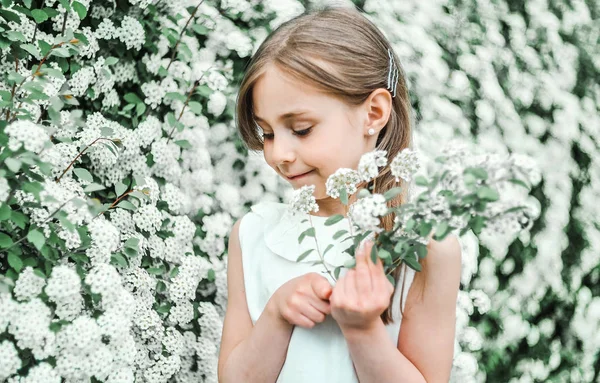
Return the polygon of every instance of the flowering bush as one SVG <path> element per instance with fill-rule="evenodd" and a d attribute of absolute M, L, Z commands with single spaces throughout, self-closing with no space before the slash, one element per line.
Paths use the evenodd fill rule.
<path fill-rule="evenodd" d="M 217 381 L 217 359 L 226 299 L 226 259 L 222 259 L 227 235 L 247 200 L 255 200 L 265 189 L 244 183 L 246 176 L 265 171 L 244 156 L 234 136 L 232 108 L 239 64 L 251 54 L 271 23 L 280 16 L 268 4 L 252 14 L 259 2 L 243 4 L 205 1 L 186 2 L 61 0 L 57 1 L 2 0 L 0 10 L 0 115 L 0 380 L 14 382 L 106 381 L 115 382 Z M 276 196 L 279 187 L 266 188 Z"/>

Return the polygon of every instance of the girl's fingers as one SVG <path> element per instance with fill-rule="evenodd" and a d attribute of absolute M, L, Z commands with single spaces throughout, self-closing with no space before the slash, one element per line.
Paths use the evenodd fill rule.
<path fill-rule="evenodd" d="M 373 263 L 368 260 L 368 255 L 370 251 L 371 246 L 367 244 L 358 252 L 356 262 L 356 288 L 359 298 L 363 301 L 368 299 L 373 289 L 372 272 L 369 263 Z"/>

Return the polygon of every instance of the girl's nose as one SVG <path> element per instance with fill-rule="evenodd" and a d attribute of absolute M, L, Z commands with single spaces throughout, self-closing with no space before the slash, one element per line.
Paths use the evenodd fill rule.
<path fill-rule="evenodd" d="M 286 137 L 282 137 L 279 135 L 274 137 L 274 140 L 272 148 L 272 159 L 276 164 L 280 164 L 286 162 L 293 162 L 295 159 L 295 150 L 294 145 L 291 141 L 291 139 Z"/>

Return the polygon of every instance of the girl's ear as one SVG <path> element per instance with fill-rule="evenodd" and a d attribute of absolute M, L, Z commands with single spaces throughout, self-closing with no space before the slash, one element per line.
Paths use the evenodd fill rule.
<path fill-rule="evenodd" d="M 389 91 L 383 88 L 378 88 L 372 92 L 364 103 L 365 110 L 367 114 L 366 124 L 364 128 L 364 134 L 368 136 L 368 129 L 373 128 L 377 134 L 388 122 L 391 112 L 393 99 Z"/>

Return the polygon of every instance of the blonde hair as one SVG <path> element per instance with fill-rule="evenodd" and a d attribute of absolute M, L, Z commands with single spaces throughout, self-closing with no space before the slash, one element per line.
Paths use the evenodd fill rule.
<path fill-rule="evenodd" d="M 388 158 L 392 159 L 403 149 L 411 146 L 411 106 L 404 73 L 390 44 L 378 28 L 356 9 L 344 7 L 326 7 L 306 12 L 283 23 L 265 39 L 249 62 L 239 88 L 236 109 L 236 123 L 242 139 L 250 150 L 262 151 L 264 144 L 255 122 L 252 96 L 253 86 L 269 64 L 274 64 L 288 75 L 352 106 L 357 106 L 363 103 L 376 88 L 387 88 L 389 65 L 388 48 L 392 53 L 399 72 L 396 96 L 392 100 L 392 109 L 388 122 L 379 134 L 375 149 L 387 151 Z M 403 193 L 390 201 L 389 206 L 398 206 L 408 199 L 408 184 L 403 181 L 398 185 L 391 173 L 388 163 L 375 179 L 375 192 L 382 193 L 396 186 L 403 187 Z M 389 215 L 381 219 L 384 230 L 392 230 L 395 216 Z M 381 316 L 383 323 L 387 324 L 393 320 L 391 303 Z M 395 281 L 399 280 L 401 268 L 407 271 L 405 263 L 392 272 Z M 405 279 L 403 278 L 400 307 L 402 314 Z"/>

